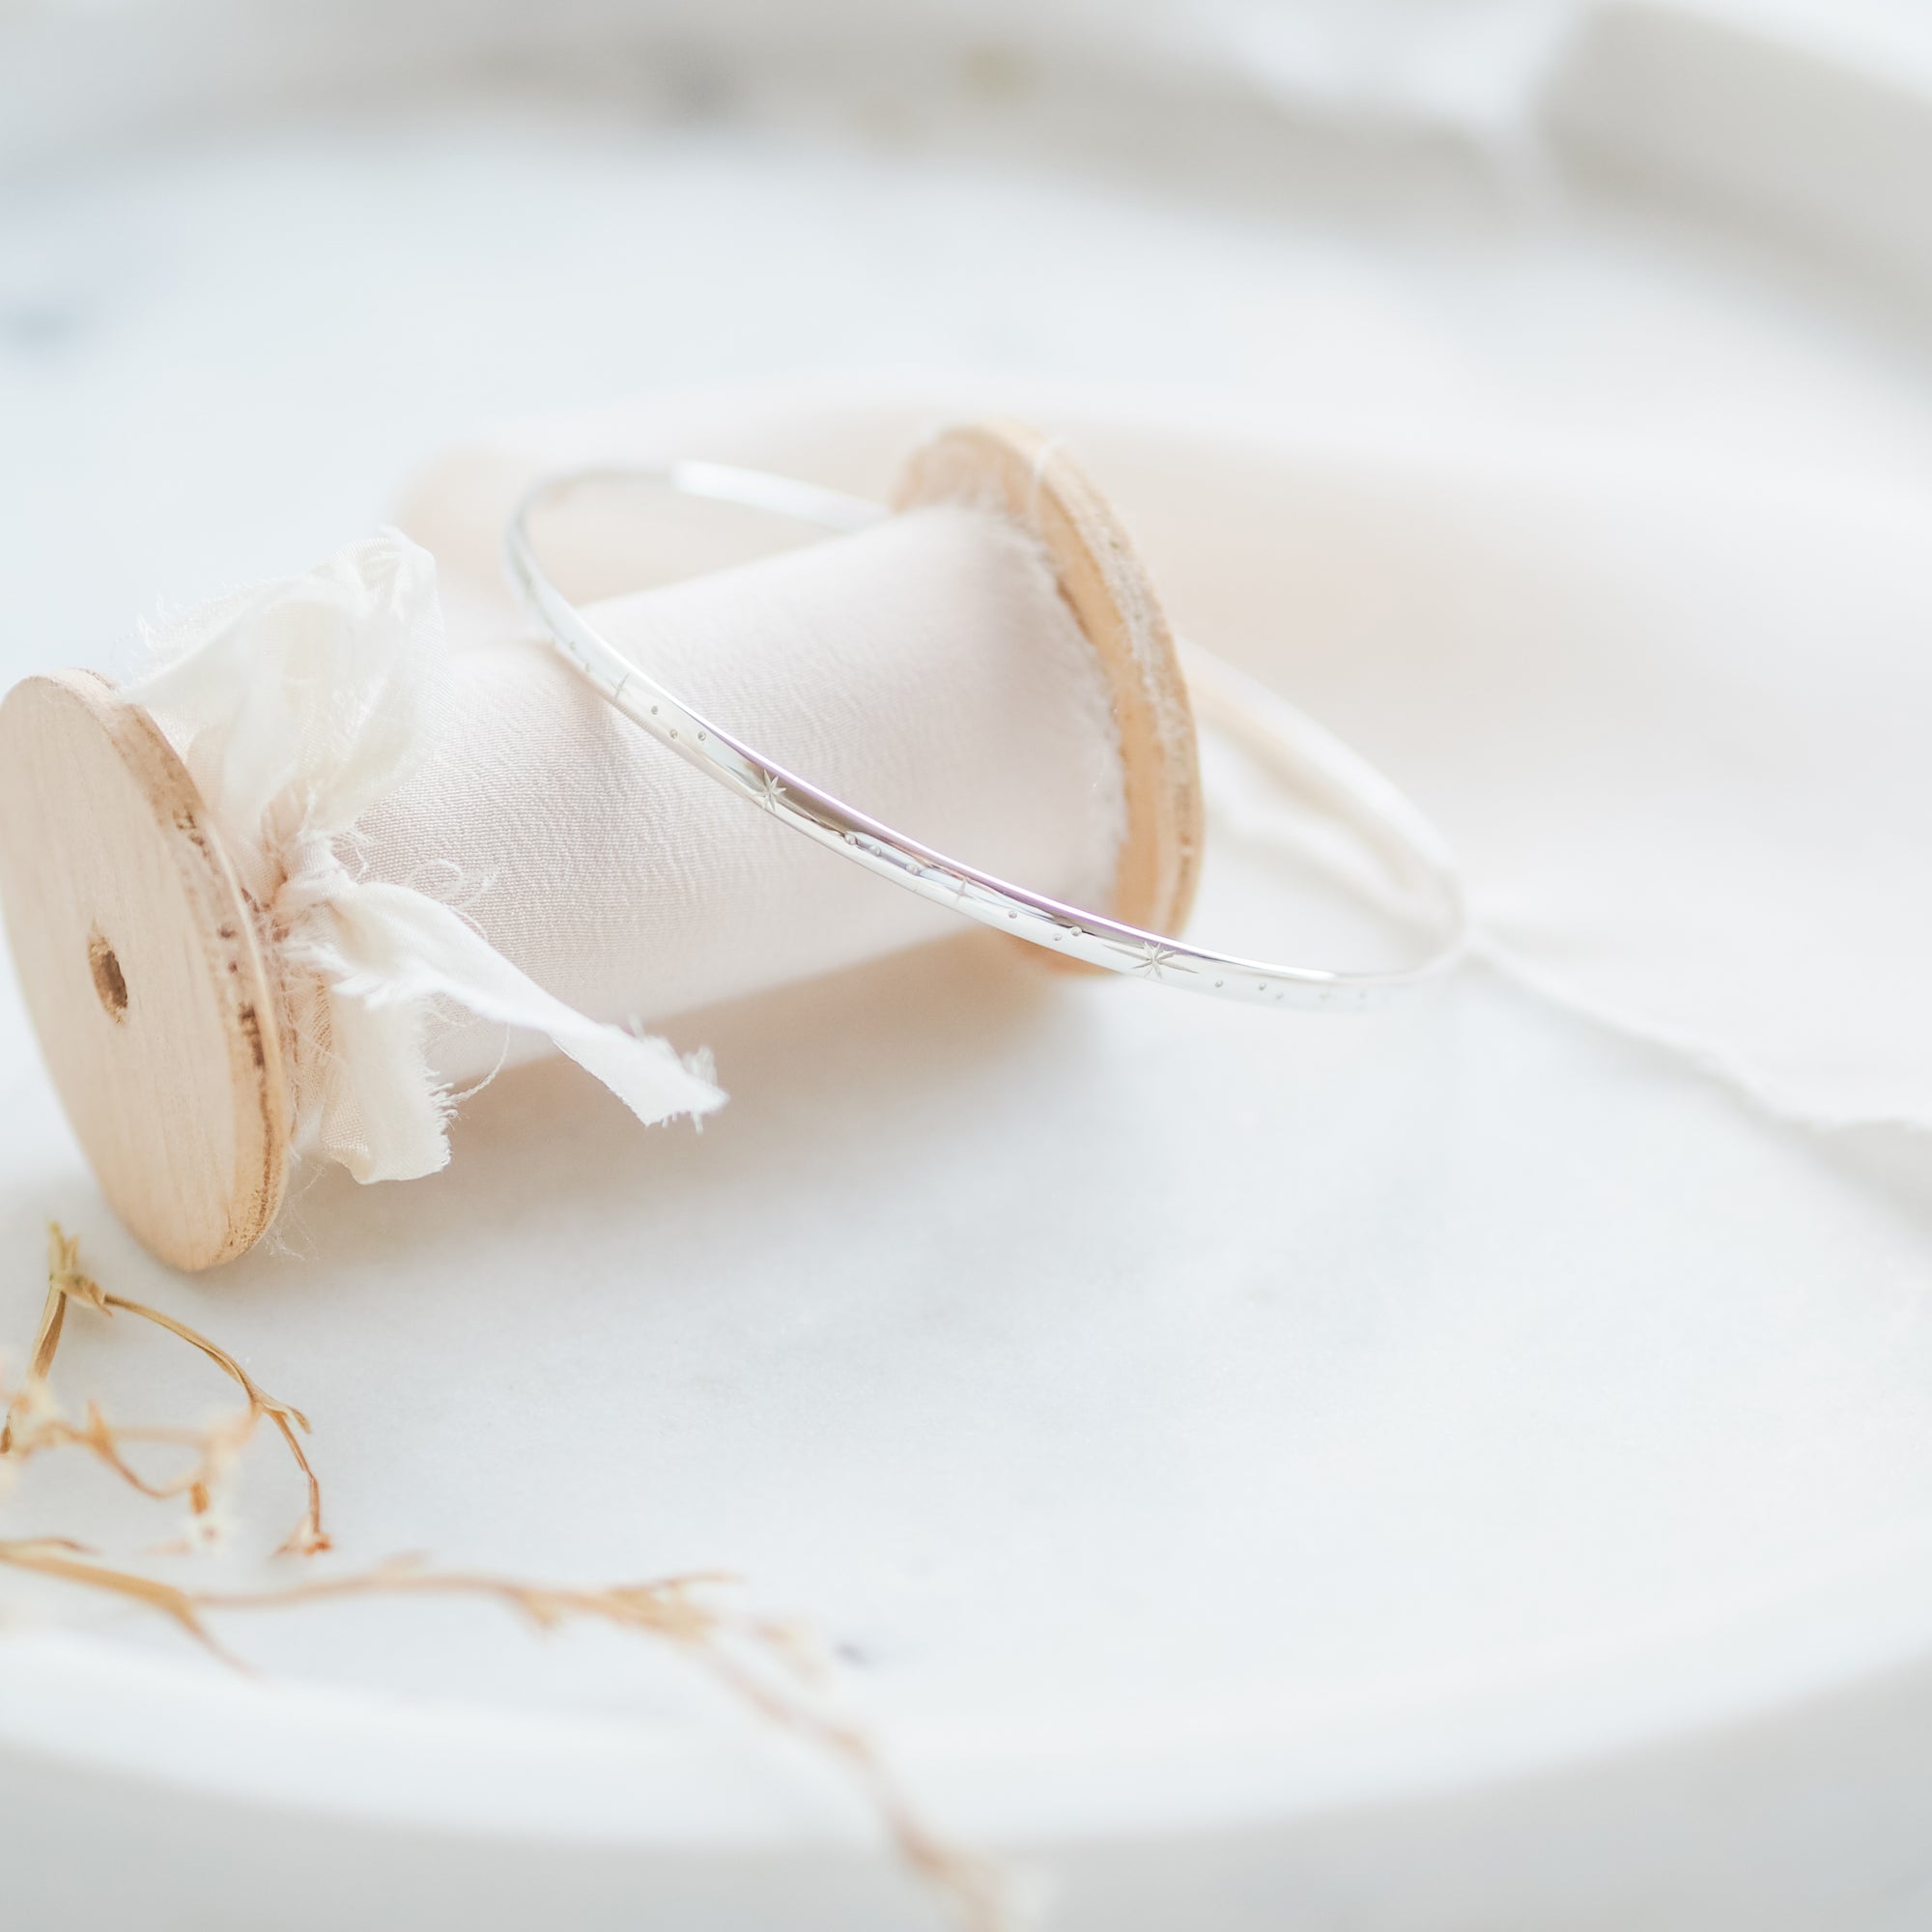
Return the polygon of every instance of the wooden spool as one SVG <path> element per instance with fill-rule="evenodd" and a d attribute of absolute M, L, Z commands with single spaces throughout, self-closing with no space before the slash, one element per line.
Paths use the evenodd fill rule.
<path fill-rule="evenodd" d="M 66 1114 L 115 1212 L 155 1256 L 185 1270 L 206 1268 L 243 1254 L 268 1229 L 280 1207 L 290 1163 L 294 1106 L 275 962 L 190 775 L 152 716 L 93 671 L 31 676 L 0 702 L 0 903 L 28 1009 Z M 1108 503 L 1069 457 L 1035 431 L 1000 422 L 949 431 L 913 456 L 895 495 L 899 508 L 951 500 L 999 510 L 1037 534 L 1108 681 L 1122 750 L 1127 825 L 1117 867 L 1112 916 L 1155 932 L 1179 932 L 1198 882 L 1202 809 L 1192 720 L 1173 640 L 1151 582 Z"/>

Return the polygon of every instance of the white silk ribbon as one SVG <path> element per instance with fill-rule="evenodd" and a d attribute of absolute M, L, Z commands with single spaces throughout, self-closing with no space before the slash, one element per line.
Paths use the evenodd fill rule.
<path fill-rule="evenodd" d="M 298 1150 L 340 1161 L 360 1181 L 418 1178 L 447 1164 L 450 1095 L 427 1064 L 425 1037 L 434 1012 L 451 1006 L 483 1019 L 543 1034 L 648 1122 L 709 1113 L 724 1102 L 702 1054 L 682 1060 L 667 1041 L 592 1020 L 544 990 L 445 903 L 407 885 L 360 876 L 355 867 L 356 820 L 431 756 L 447 653 L 433 557 L 400 532 L 388 531 L 344 549 L 314 572 L 250 588 L 189 615 L 152 639 L 159 663 L 127 692 L 154 711 L 183 753 L 258 920 L 277 980 L 296 1071 Z"/>

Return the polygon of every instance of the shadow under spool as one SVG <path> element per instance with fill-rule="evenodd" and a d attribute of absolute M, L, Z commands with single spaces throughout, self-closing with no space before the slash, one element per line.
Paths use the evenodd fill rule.
<path fill-rule="evenodd" d="M 0 705 L 0 896 L 26 1002 L 62 1104 L 109 1202 L 133 1234 L 163 1262 L 203 1269 L 243 1254 L 273 1222 L 287 1182 L 296 1094 L 279 966 L 194 781 L 155 718 L 94 672 L 79 669 L 25 679 Z M 900 511 L 948 502 L 1001 512 L 1039 540 L 1063 597 L 1100 665 L 1121 747 L 1125 810 L 1111 904 L 1093 908 L 1151 931 L 1179 932 L 1191 903 L 1198 872 L 1202 811 L 1192 719 L 1174 645 L 1156 595 L 1109 504 L 1072 461 L 1034 432 L 1007 423 L 951 430 L 911 458 L 895 497 Z M 816 858 L 800 838 L 801 864 Z"/>

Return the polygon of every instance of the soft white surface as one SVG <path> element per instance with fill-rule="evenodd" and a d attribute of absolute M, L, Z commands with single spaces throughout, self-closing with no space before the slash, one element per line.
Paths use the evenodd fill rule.
<path fill-rule="evenodd" d="M 27 1332 L 42 1215 L 77 1227 L 104 1276 L 209 1323 L 315 1417 L 343 1545 L 603 1575 L 724 1562 L 854 1646 L 868 1707 L 946 1818 L 1053 1847 L 1069 1924 L 1837 1926 L 1921 1924 L 1932 1435 L 1923 1142 L 1778 1126 L 1719 1086 L 1472 971 L 1435 1002 L 1361 1025 L 1279 1024 L 1140 990 L 1042 981 L 971 939 L 692 1021 L 749 1078 L 703 1138 L 650 1138 L 557 1066 L 520 1069 L 476 1099 L 446 1175 L 404 1190 L 323 1180 L 298 1204 L 299 1248 L 196 1285 L 156 1278 L 98 1207 L 10 1008 L 0 1242 L 18 1255 L 8 1325 Z M 269 137 L 13 194 L 7 231 L 71 327 L 8 355 L 16 662 L 99 661 L 146 599 L 299 563 L 369 522 L 403 470 L 486 413 L 601 405 L 620 390 L 766 366 L 979 358 L 1024 406 L 1022 373 L 1240 384 L 1222 411 L 1273 437 L 1279 567 L 1308 612 L 1279 633 L 1338 724 L 1453 823 L 1475 864 L 1535 843 L 1439 794 L 1462 757 L 1499 763 L 1508 718 L 1468 717 L 1468 679 L 1570 667 L 1621 725 L 1667 621 L 1778 746 L 1838 724 L 1804 697 L 1819 648 L 1909 679 L 1897 596 L 1932 453 L 1922 348 L 1732 257 L 1696 260 L 1625 215 L 1400 231 L 1196 204 L 702 131 L 640 145 L 532 128 Z M 674 1858 L 676 1847 L 813 1835 L 852 1814 L 796 1761 L 749 1747 L 669 1671 L 594 1640 L 532 1648 L 490 1619 L 364 1612 L 236 1628 L 252 1654 L 310 1690 L 220 1686 L 205 1719 L 143 1628 L 62 1602 L 92 1636 L 0 1651 L 14 1886 L 98 1911 L 125 1877 L 205 1918 L 249 1874 L 306 1869 L 291 1925 L 388 1909 L 413 1922 L 623 1924 L 910 1923 L 909 1908 L 833 1867 Z M 1181 613 L 1256 662 L 1261 611 L 1218 609 L 1203 528 L 1169 523 L 1120 436 L 1104 448 Z M 167 1380 L 159 1346 L 78 1335 L 71 1368 L 131 1413 L 210 1387 Z M 1269 862 L 1220 846 L 1199 930 L 1261 938 Z M 1416 623 L 1450 648 L 1431 706 L 1385 704 L 1375 668 L 1416 675 Z M 1803 1008 L 1804 1039 L 1870 1037 L 1862 985 Z M 1557 772 L 1571 834 L 1641 784 Z M 8 1515 L 21 1528 L 103 1500 L 50 1477 Z M 45 1854 L 76 1817 L 116 1828 L 119 1862 Z M 1697 935 L 1673 999 L 1724 980 L 1721 946 Z M 1747 624 L 1783 637 L 1759 681 L 1738 639 Z M 1831 918 L 1873 853 L 1860 842 L 1831 875 Z M 279 1523 L 285 1494 L 267 1463 L 252 1503 Z M 705 418 L 742 438 L 743 400 Z"/>

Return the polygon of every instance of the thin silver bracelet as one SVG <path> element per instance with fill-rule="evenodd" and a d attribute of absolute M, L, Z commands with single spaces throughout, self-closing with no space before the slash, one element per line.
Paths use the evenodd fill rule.
<path fill-rule="evenodd" d="M 1261 1005 L 1347 1010 L 1378 1006 L 1446 970 L 1462 953 L 1467 916 L 1455 860 L 1428 821 L 1391 783 L 1334 737 L 1265 690 L 1203 651 L 1186 652 L 1189 691 L 1201 712 L 1263 763 L 1353 825 L 1394 868 L 1422 883 L 1435 903 L 1435 940 L 1421 963 L 1400 971 L 1352 972 L 1273 964 L 1212 952 L 1062 903 L 990 876 L 897 833 L 757 753 L 683 702 L 607 640 L 553 583 L 536 560 L 528 526 L 533 511 L 583 486 L 648 483 L 686 496 L 757 509 L 843 533 L 867 528 L 891 515 L 882 505 L 777 475 L 695 460 L 655 468 L 583 469 L 542 479 L 524 495 L 505 530 L 509 578 L 556 650 L 613 706 L 679 756 L 796 831 L 938 905 L 1088 965 L 1179 988 Z"/>

